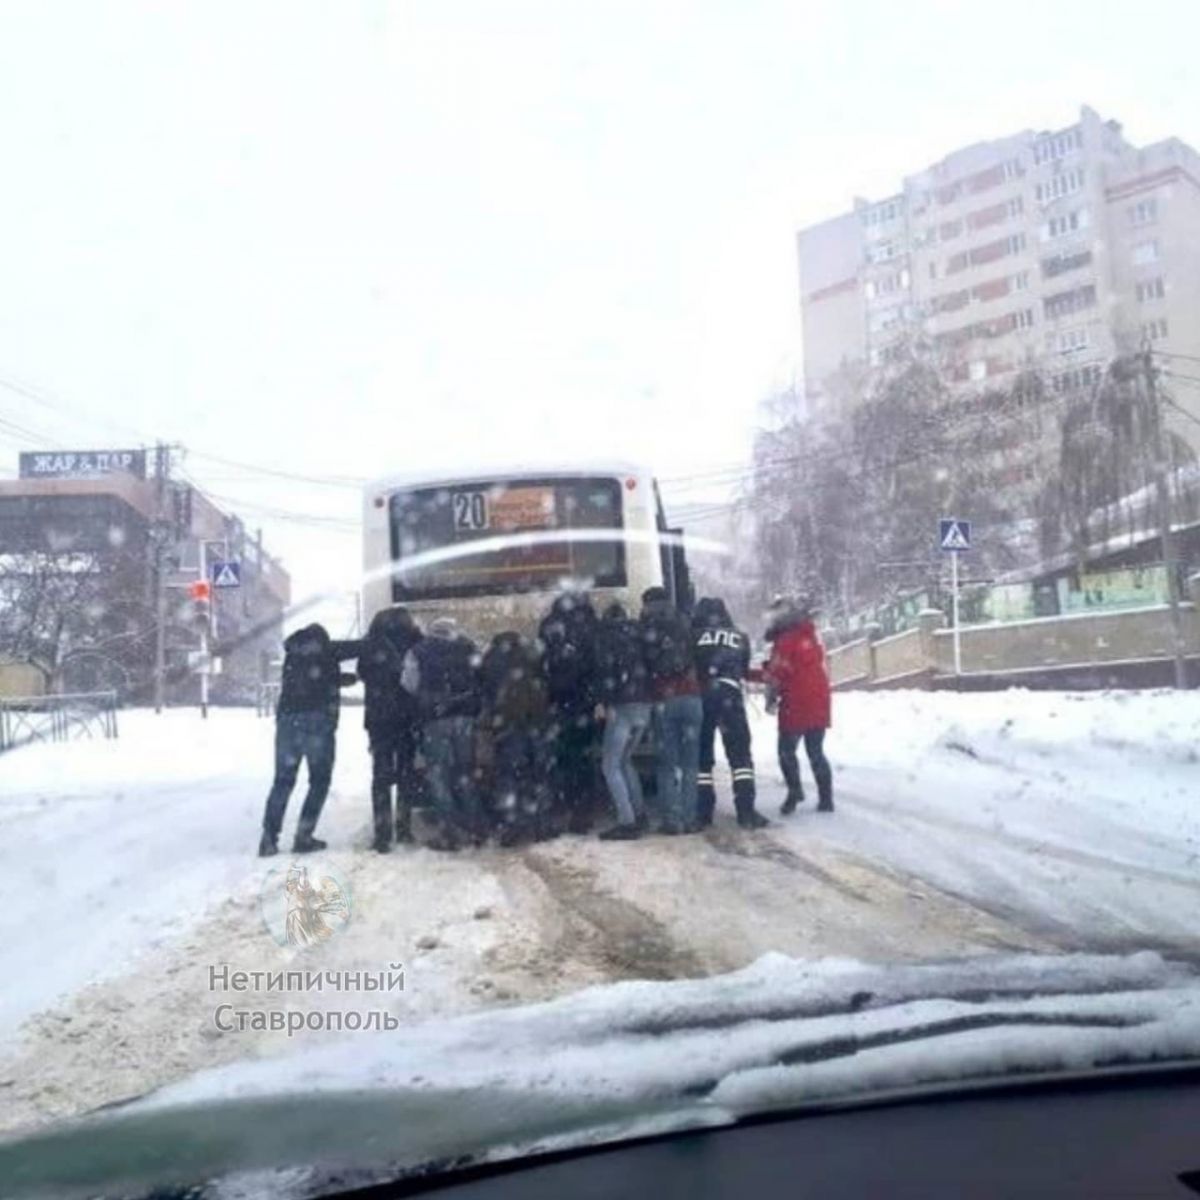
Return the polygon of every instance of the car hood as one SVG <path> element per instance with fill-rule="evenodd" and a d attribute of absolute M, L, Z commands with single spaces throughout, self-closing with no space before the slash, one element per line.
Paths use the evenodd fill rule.
<path fill-rule="evenodd" d="M 773 954 L 734 974 L 697 981 L 613 984 L 548 1003 L 402 1027 L 392 1034 L 345 1039 L 289 1055 L 210 1070 L 74 1124 L 0 1143 L 0 1172 L 10 1196 L 142 1196 L 213 1179 L 239 1179 L 238 1196 L 309 1197 L 402 1175 L 703 1125 L 724 1124 L 773 1109 L 860 1103 L 926 1086 L 961 1087 L 982 1081 L 1128 1065 L 1200 1060 L 1200 981 L 1194 968 L 1145 953 L 1129 956 L 997 956 L 939 963 L 870 965 L 844 960 L 800 961 Z"/>

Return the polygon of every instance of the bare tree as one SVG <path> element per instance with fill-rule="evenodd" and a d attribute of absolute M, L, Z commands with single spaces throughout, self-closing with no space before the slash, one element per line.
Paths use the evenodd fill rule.
<path fill-rule="evenodd" d="M 757 544 L 764 588 L 803 591 L 820 599 L 831 616 L 891 599 L 904 583 L 936 586 L 939 570 L 932 540 L 939 515 L 967 515 L 1000 529 L 1009 518 L 986 471 L 988 462 L 1007 453 L 1005 441 L 988 425 L 1002 405 L 993 403 L 966 410 L 953 398 L 937 368 L 911 354 L 872 382 L 855 403 L 818 421 L 801 412 L 758 438 L 754 488 L 758 521 Z"/>
<path fill-rule="evenodd" d="M 59 690 L 74 670 L 86 677 L 114 677 L 133 687 L 145 676 L 149 637 L 153 630 L 153 614 L 147 597 L 144 568 L 135 554 L 38 551 L 0 556 L 0 654 L 13 661 L 30 664 L 41 672 L 49 690 Z"/>

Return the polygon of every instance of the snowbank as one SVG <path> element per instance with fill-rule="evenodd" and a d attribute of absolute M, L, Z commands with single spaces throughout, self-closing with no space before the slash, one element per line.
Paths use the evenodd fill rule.
<path fill-rule="evenodd" d="M 232 1172 L 220 1194 L 242 1194 L 256 1179 L 264 1194 L 304 1197 L 323 1193 L 325 1173 L 353 1161 L 365 1185 L 371 1168 L 390 1175 L 448 1157 L 499 1158 L 735 1119 L 769 1109 L 878 1095 L 935 1082 L 946 1084 L 1128 1063 L 1179 1061 L 1200 1058 L 1200 981 L 1193 971 L 1148 953 L 1122 958 L 1094 956 L 1009 956 L 990 960 L 881 968 L 846 960 L 803 962 L 772 954 L 740 972 L 701 981 L 612 985 L 541 1005 L 408 1027 L 389 1037 L 348 1040 L 286 1058 L 209 1070 L 108 1115 L 135 1146 L 170 1129 L 170 1144 L 193 1178 Z M 43 1179 L 67 1180 L 73 1156 L 52 1154 L 53 1139 L 106 1141 L 94 1123 L 53 1135 L 36 1160 Z M 260 1119 L 290 1098 L 288 1138 L 270 1140 L 230 1124 L 258 1111 Z M 162 1179 L 162 1153 L 146 1159 L 144 1184 Z M 0 1149 L 0 1166 L 22 1167 L 20 1148 Z"/>
<path fill-rule="evenodd" d="M 230 898 L 251 901 L 267 871 L 252 858 L 272 761 L 272 723 L 241 710 L 214 709 L 206 722 L 193 710 L 122 712 L 119 739 L 32 745 L 0 758 L 0 837 L 3 841 L 6 904 L 0 907 L 0 942 L 6 986 L 0 993 L 0 1037 L 62 994 L 128 969 L 139 957 L 164 945 Z M 337 789 L 362 787 L 363 764 L 351 757 L 339 774 Z M 331 802 L 335 823 L 345 818 Z"/>

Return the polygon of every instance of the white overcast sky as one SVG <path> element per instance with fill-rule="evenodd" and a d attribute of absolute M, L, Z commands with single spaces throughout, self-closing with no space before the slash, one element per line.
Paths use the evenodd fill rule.
<path fill-rule="evenodd" d="M 31 446 L 11 423 L 67 448 L 115 446 L 163 436 L 188 446 L 187 470 L 217 493 L 264 507 L 355 519 L 359 502 L 353 490 L 295 484 L 213 463 L 203 453 L 310 475 L 369 476 L 450 459 L 619 456 L 646 460 L 668 479 L 745 459 L 763 395 L 800 371 L 794 229 L 896 188 L 902 176 L 975 139 L 1072 122 L 1082 102 L 1121 120 L 1135 142 L 1176 135 L 1200 146 L 1200 4 L 1184 2 L 977 3 L 623 2 L 211 0 L 129 3 L 0 0 L 0 378 L 36 390 L 40 402 L 0 389 L 0 470 Z M 263 516 L 269 542 L 293 569 L 298 592 L 355 584 L 356 535 Z"/>

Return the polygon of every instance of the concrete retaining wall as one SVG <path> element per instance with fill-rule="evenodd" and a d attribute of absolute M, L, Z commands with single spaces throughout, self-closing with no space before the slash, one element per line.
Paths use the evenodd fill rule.
<path fill-rule="evenodd" d="M 961 632 L 962 676 L 955 676 L 953 634 L 940 611 L 930 609 L 920 615 L 918 628 L 888 638 L 860 640 L 829 652 L 831 678 L 836 688 L 876 688 L 902 686 L 1004 687 L 1018 685 L 1048 687 L 1155 686 L 1172 681 L 1173 630 L 1167 605 L 1113 612 L 1076 614 L 962 628 Z M 1181 607 L 1185 656 L 1189 659 L 1189 686 L 1200 686 L 1200 576 L 1191 580 L 1191 599 Z"/>

